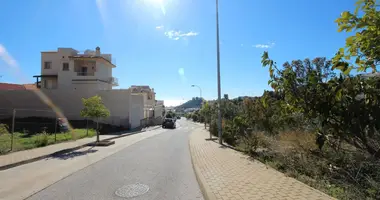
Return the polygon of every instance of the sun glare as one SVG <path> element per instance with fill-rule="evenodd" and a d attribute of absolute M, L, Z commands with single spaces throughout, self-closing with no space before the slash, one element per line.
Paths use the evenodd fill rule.
<path fill-rule="evenodd" d="M 159 6 L 161 10 L 164 15 L 166 14 L 166 10 L 164 5 L 164 3 L 165 5 L 164 0 L 145 0 L 145 2 L 149 2 L 150 4 L 154 4 Z"/>

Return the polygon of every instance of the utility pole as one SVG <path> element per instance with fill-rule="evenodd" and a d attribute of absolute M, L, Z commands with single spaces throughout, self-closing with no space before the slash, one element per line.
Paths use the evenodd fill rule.
<path fill-rule="evenodd" d="M 220 51 L 219 32 L 219 17 L 218 4 L 218 0 L 216 0 L 216 29 L 217 55 L 217 77 L 218 95 L 218 131 L 219 143 L 222 144 L 222 126 L 221 109 L 221 92 L 220 67 Z"/>

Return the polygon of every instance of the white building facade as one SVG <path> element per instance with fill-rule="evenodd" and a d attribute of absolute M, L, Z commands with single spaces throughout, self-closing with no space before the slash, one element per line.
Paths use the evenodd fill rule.
<path fill-rule="evenodd" d="M 89 50 L 81 53 L 71 48 L 59 48 L 55 51 L 41 52 L 41 74 L 35 76 L 37 88 L 48 97 L 52 105 L 48 105 L 39 95 L 32 94 L 36 92 L 30 90 L 20 91 L 0 91 L 2 98 L 0 101 L 2 107 L 22 109 L 48 109 L 53 106 L 58 107 L 69 120 L 78 120 L 83 119 L 80 115 L 80 110 L 83 109 L 82 98 L 88 98 L 97 95 L 101 96 L 104 104 L 110 110 L 111 116 L 102 122 L 117 126 L 127 127 L 132 129 L 141 126 L 143 121 L 149 118 L 155 118 L 162 115 L 154 115 L 155 111 L 155 91 L 148 86 L 133 86 L 127 89 L 111 89 L 118 84 L 117 78 L 113 77 L 112 70 L 117 67 L 112 61 L 112 54 L 102 54 L 98 46 L 95 51 Z M 44 114 L 36 112 L 23 117 L 36 116 L 40 116 Z"/>

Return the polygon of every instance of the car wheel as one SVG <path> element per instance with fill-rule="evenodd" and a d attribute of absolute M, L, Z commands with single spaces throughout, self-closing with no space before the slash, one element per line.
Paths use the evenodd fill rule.
<path fill-rule="evenodd" d="M 165 126 L 162 126 L 162 128 L 165 128 Z"/>

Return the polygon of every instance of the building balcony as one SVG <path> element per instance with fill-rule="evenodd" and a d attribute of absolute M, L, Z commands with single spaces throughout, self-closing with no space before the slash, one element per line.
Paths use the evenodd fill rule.
<path fill-rule="evenodd" d="M 77 74 L 77 76 L 93 76 L 96 74 L 93 72 L 76 72 Z"/>
<path fill-rule="evenodd" d="M 114 86 L 119 86 L 118 81 L 118 79 L 114 77 L 110 77 L 110 78 L 109 82 Z"/>

